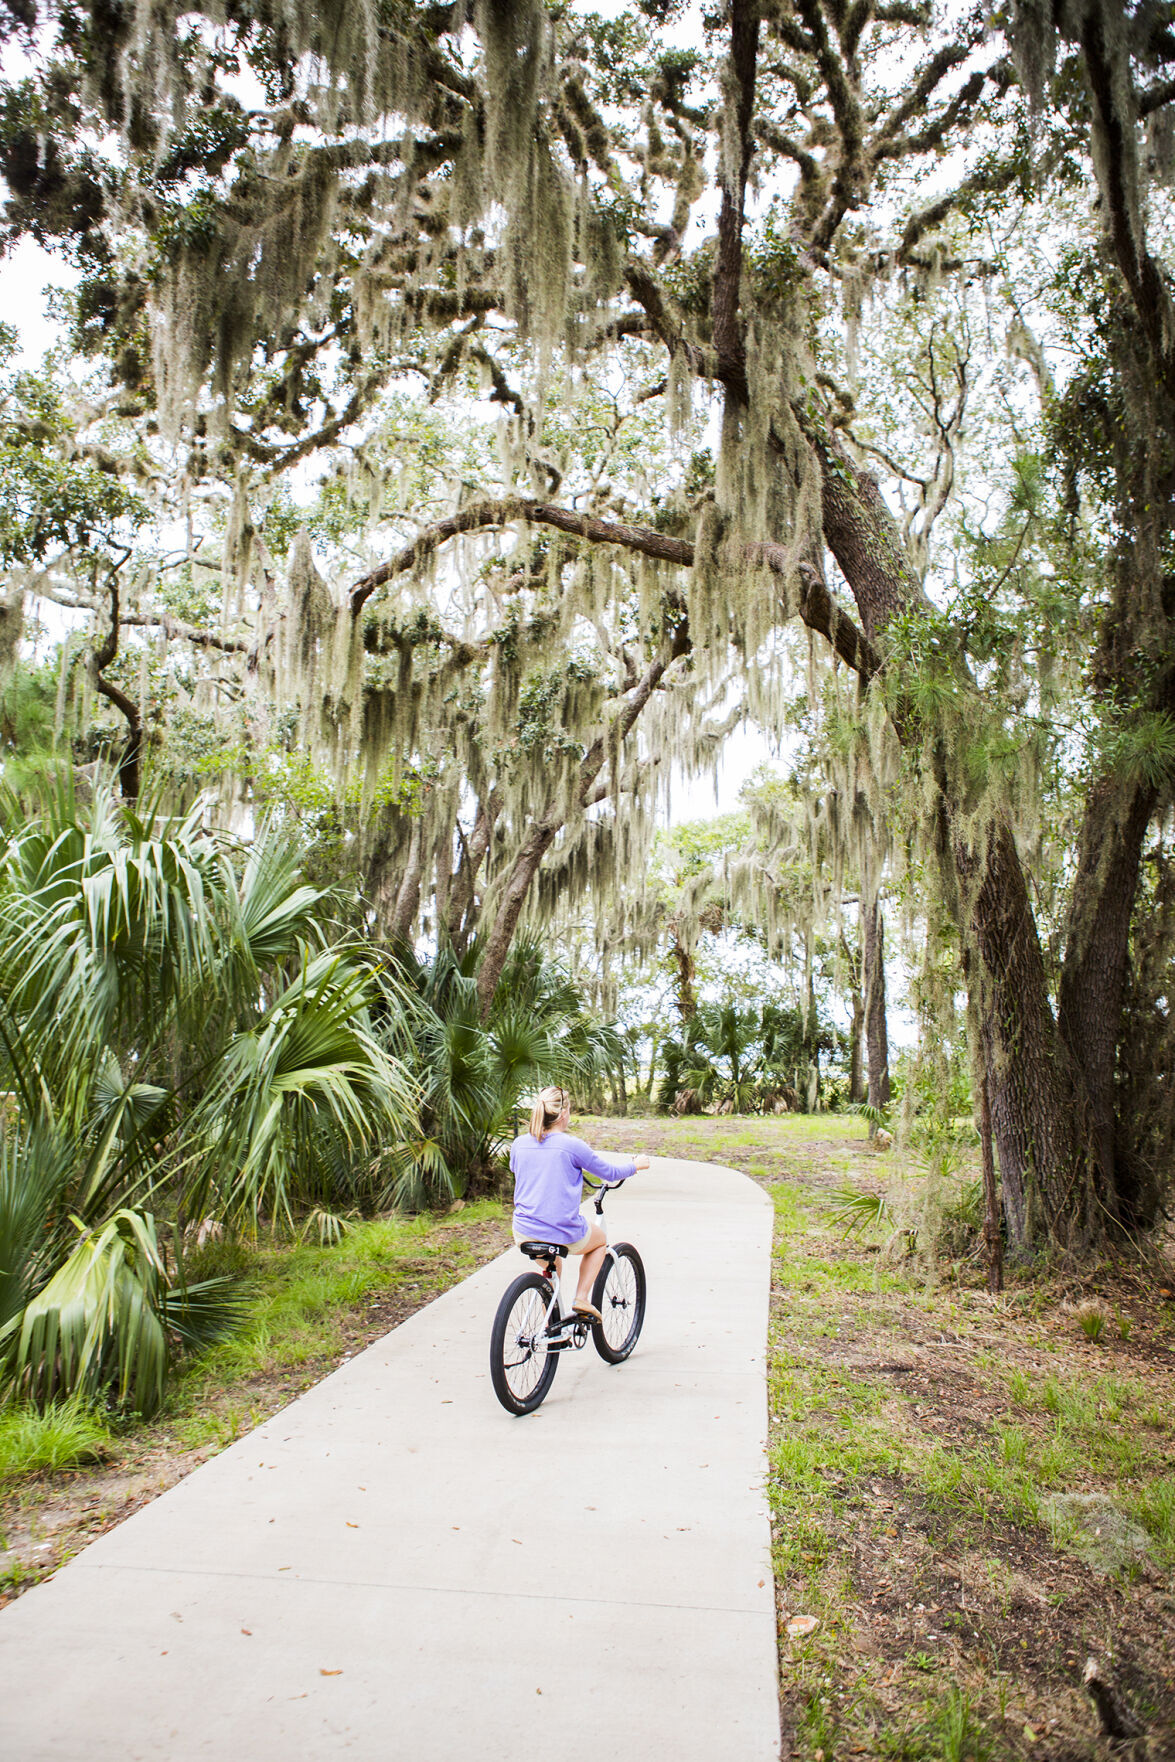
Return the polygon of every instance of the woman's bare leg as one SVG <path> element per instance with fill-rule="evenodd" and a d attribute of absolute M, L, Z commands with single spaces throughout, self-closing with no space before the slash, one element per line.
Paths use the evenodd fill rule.
<path fill-rule="evenodd" d="M 604 1261 L 606 1246 L 606 1234 L 603 1226 L 597 1223 L 593 1227 L 586 1247 L 581 1255 L 578 1284 L 574 1300 L 574 1304 L 590 1302 L 595 1280 Z"/>

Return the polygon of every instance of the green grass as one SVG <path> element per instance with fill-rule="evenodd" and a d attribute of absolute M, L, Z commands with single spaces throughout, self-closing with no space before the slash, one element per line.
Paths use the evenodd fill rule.
<path fill-rule="evenodd" d="M 685 1148 L 706 1148 L 709 1159 L 721 1160 L 717 1153 L 722 1143 L 736 1149 L 769 1149 L 829 1140 L 862 1140 L 868 1137 L 868 1124 L 860 1115 L 845 1113 L 818 1113 L 814 1114 L 691 1116 L 678 1123 L 665 1114 L 619 1120 L 616 1116 L 574 1116 L 573 1128 L 591 1141 L 593 1127 L 611 1128 L 622 1125 L 637 1134 L 647 1125 L 651 1136 L 673 1131 L 674 1150 L 665 1154 L 680 1155 Z"/>
<path fill-rule="evenodd" d="M 818 1113 L 763 1116 L 723 1116 L 707 1122 L 706 1143 L 724 1141 L 738 1148 L 786 1147 L 790 1143 L 806 1143 L 816 1140 L 862 1140 L 868 1137 L 868 1124 L 858 1115 L 840 1113 Z"/>
<path fill-rule="evenodd" d="M 1013 1265 L 1004 1297 L 991 1305 L 975 1264 L 934 1262 L 927 1252 L 898 1260 L 885 1249 L 893 1228 L 873 1221 L 874 1190 L 903 1162 L 844 1142 L 865 1136 L 865 1122 L 847 1115 L 705 1122 L 705 1146 L 690 1153 L 750 1170 L 762 1180 L 776 1214 L 767 1400 L 771 1423 L 767 1491 L 773 1522 L 773 1562 L 781 1609 L 818 1617 L 819 1627 L 803 1640 L 781 1635 L 781 1690 L 797 1762 L 876 1756 L 911 1762 L 974 1762 L 1022 1755 L 1055 1710 L 1055 1685 L 1045 1681 L 1042 1623 L 1052 1622 L 1051 1646 L 1069 1640 L 1061 1617 L 1024 1609 L 1020 1563 L 1038 1549 L 1054 1549 L 1059 1582 L 1090 1570 L 1079 1548 L 1081 1495 L 1099 1494 L 1147 1531 L 1156 1563 L 1175 1562 L 1175 1475 L 1170 1474 L 1175 1418 L 1164 1409 L 1155 1382 L 1117 1371 L 1112 1328 L 1094 1353 L 1074 1328 L 1066 1294 L 1045 1274 L 1030 1285 Z M 959 1171 L 944 1192 L 964 1222 L 974 1223 L 974 1154 L 958 1144 Z M 975 1656 L 942 1677 L 955 1631 L 980 1637 Z M 1112 1565 L 1124 1597 L 1138 1563 Z M 846 1241 L 836 1204 L 863 1220 Z M 672 1156 L 678 1142 L 664 1130 L 649 1149 Z M 1024 1652 L 999 1650 L 1010 1631 Z M 1159 1333 L 1149 1316 L 1134 1332 Z"/>
<path fill-rule="evenodd" d="M 296 1371 L 338 1354 L 344 1344 L 343 1321 L 365 1298 L 378 1297 L 398 1285 L 413 1284 L 421 1296 L 447 1282 L 453 1261 L 452 1236 L 457 1229 L 503 1215 L 500 1203 L 487 1201 L 466 1207 L 450 1221 L 429 1216 L 383 1219 L 355 1225 L 331 1246 L 310 1242 L 257 1247 L 244 1260 L 229 1246 L 234 1266 L 248 1266 L 246 1311 L 241 1326 L 188 1366 L 178 1379 L 168 1409 L 190 1419 L 195 1429 L 194 1444 L 222 1434 L 224 1415 L 207 1419 L 208 1432 L 201 1433 L 201 1410 L 208 1390 L 255 1377 Z M 192 1277 L 218 1270 L 226 1250 L 219 1246 L 193 1268 Z M 457 1264 L 473 1264 L 470 1250 L 457 1250 Z"/>
<path fill-rule="evenodd" d="M 0 1486 L 19 1477 L 48 1472 L 56 1472 L 99 1460 L 112 1443 L 111 1431 L 99 1415 L 76 1400 L 52 1404 L 42 1413 L 20 1402 L 0 1409 Z"/>
<path fill-rule="evenodd" d="M 1128 1500 L 1127 1509 L 1146 1529 L 1167 1565 L 1175 1563 L 1175 1475 L 1151 1478 Z"/>
<path fill-rule="evenodd" d="M 917 1465 L 917 1475 L 931 1510 L 954 1510 L 984 1522 L 1000 1516 L 1020 1525 L 1033 1525 L 1042 1520 L 1037 1478 L 1024 1461 L 1009 1461 L 1004 1451 L 987 1457 L 940 1446 L 922 1455 Z"/>

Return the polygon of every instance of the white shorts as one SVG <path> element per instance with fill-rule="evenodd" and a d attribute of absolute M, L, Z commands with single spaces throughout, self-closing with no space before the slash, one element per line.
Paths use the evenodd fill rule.
<path fill-rule="evenodd" d="M 566 1246 L 567 1254 L 581 1254 L 585 1252 L 589 1244 L 594 1226 L 589 1226 L 587 1233 L 577 1242 Z M 516 1245 L 520 1245 L 526 1241 L 544 1239 L 533 1234 L 524 1234 L 515 1229 L 512 1232 Z"/>

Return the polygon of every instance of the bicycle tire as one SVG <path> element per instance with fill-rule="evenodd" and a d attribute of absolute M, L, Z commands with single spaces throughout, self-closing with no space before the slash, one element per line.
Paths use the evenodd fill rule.
<path fill-rule="evenodd" d="M 592 1301 L 604 1319 L 592 1324 L 593 1341 L 600 1356 L 609 1364 L 619 1365 L 632 1353 L 642 1329 L 645 1315 L 647 1286 L 644 1265 L 638 1252 L 630 1243 L 618 1243 L 597 1277 L 593 1290 Z"/>
<path fill-rule="evenodd" d="M 545 1318 L 551 1295 L 551 1286 L 541 1275 L 532 1272 L 517 1277 L 503 1295 L 494 1318 L 490 1347 L 490 1370 L 494 1391 L 502 1407 L 517 1417 L 535 1411 L 548 1393 L 558 1366 L 558 1354 L 546 1350 Z M 522 1357 L 511 1356 L 521 1351 Z"/>

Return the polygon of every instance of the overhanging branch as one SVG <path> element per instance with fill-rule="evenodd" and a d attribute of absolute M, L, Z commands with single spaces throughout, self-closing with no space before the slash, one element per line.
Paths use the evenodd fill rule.
<path fill-rule="evenodd" d="M 502 498 L 476 503 L 426 529 L 412 543 L 352 586 L 350 597 L 352 612 L 356 617 L 372 594 L 397 576 L 413 570 L 452 537 L 520 522 L 552 527 L 587 543 L 610 544 L 688 569 L 694 562 L 694 542 L 666 535 L 651 528 L 607 520 L 554 505 L 523 498 Z M 810 579 L 801 571 L 802 586 L 799 610 L 802 622 L 826 638 L 840 659 L 867 680 L 880 668 L 880 655 L 847 612 L 839 606 L 817 575 Z M 767 565 L 775 573 L 787 575 L 794 565 L 782 544 L 750 543 L 743 548 L 747 562 Z"/>

